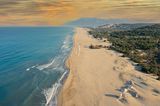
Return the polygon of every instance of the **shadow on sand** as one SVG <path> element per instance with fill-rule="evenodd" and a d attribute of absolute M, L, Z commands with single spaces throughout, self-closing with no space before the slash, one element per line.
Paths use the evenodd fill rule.
<path fill-rule="evenodd" d="M 119 97 L 119 96 L 112 94 L 105 94 L 105 96 L 112 97 L 118 99 Z"/>

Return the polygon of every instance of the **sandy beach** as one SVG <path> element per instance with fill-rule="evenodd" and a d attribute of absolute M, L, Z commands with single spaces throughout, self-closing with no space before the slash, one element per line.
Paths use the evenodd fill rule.
<path fill-rule="evenodd" d="M 99 40 L 93 39 L 87 32 L 88 29 L 81 28 L 77 28 L 75 34 L 74 39 L 74 43 L 72 51 L 66 63 L 66 64 L 70 71 L 69 75 L 62 89 L 58 100 L 59 106 L 160 106 L 160 81 L 155 80 L 154 76 L 153 76 L 137 71 L 135 67 L 133 62 L 129 61 L 127 58 L 121 57 L 121 54 L 114 52 L 116 51 L 109 50 L 105 48 L 97 49 L 91 49 L 88 47 L 90 44 L 97 45 L 103 45 L 108 46 L 111 44 L 108 42 L 103 42 Z"/>

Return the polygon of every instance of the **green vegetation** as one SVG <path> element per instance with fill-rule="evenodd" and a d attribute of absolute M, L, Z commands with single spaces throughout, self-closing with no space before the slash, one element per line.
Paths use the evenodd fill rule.
<path fill-rule="evenodd" d="M 125 31 L 117 30 L 113 30 L 111 31 L 104 28 L 97 28 L 93 29 L 90 31 L 88 32 L 95 38 L 99 38 L 101 39 L 106 38 L 113 44 L 109 47 L 114 50 L 115 50 L 124 54 L 124 56 L 128 57 L 132 60 L 137 63 L 142 67 L 141 70 L 142 71 L 147 73 L 151 73 L 159 76 L 158 80 L 160 80 L 160 24 L 154 24 L 156 25 L 151 25 L 133 29 L 131 30 L 123 30 Z"/>

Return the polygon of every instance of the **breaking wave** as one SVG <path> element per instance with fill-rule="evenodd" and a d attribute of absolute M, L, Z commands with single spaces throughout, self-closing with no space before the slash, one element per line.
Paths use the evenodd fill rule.
<path fill-rule="evenodd" d="M 35 65 L 34 65 L 26 69 L 26 71 L 31 71 L 35 69 L 40 71 L 46 73 L 50 74 L 50 72 L 54 72 L 57 71 L 62 74 L 61 75 L 59 79 L 58 77 L 58 79 L 51 87 L 47 88 L 44 89 L 41 93 L 44 95 L 45 99 L 46 103 L 45 101 L 45 106 L 56 106 L 57 104 L 57 97 L 59 90 L 61 87 L 63 83 L 63 81 L 66 77 L 68 73 L 68 71 L 66 67 L 65 66 L 65 61 L 67 58 L 71 50 L 72 46 L 72 37 L 71 35 L 67 35 L 63 43 L 57 56 L 55 57 L 49 62 L 45 64 L 37 65 L 39 64 Z M 44 103 L 43 104 L 44 106 Z"/>
<path fill-rule="evenodd" d="M 44 69 L 50 69 L 50 71 L 60 71 L 58 72 L 62 73 L 60 78 L 49 88 L 44 89 L 42 92 L 44 94 L 46 101 L 45 106 L 56 106 L 57 104 L 57 96 L 60 88 L 61 88 L 63 81 L 67 75 L 68 73 L 68 72 L 65 66 L 65 60 L 67 59 L 68 55 L 69 54 L 72 47 L 72 36 L 68 35 L 65 39 L 62 46 L 61 45 L 61 49 L 59 55 L 55 57 L 52 61 L 46 64 L 44 64 L 33 67 L 32 65 L 31 69 L 32 67 L 35 68 L 36 68 L 41 71 L 47 71 Z"/>

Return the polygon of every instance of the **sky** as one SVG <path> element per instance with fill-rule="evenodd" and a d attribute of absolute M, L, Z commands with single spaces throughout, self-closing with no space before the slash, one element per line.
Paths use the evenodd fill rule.
<path fill-rule="evenodd" d="M 160 0 L 0 0 L 0 24 L 1 26 L 6 25 L 62 25 L 67 22 L 81 18 L 85 18 L 85 17 L 89 18 L 91 17 L 107 19 L 126 19 L 139 21 L 156 22 L 160 22 Z"/>

